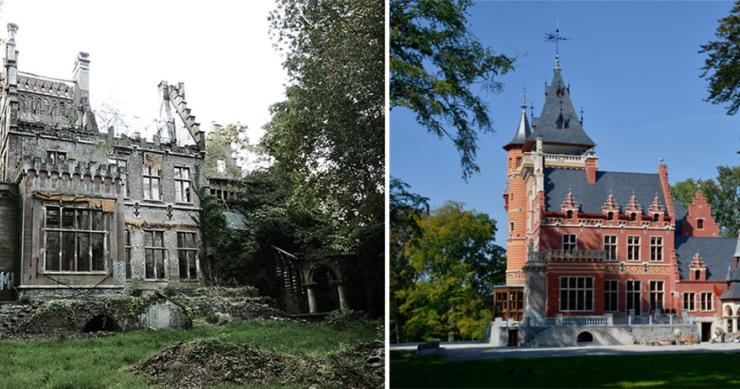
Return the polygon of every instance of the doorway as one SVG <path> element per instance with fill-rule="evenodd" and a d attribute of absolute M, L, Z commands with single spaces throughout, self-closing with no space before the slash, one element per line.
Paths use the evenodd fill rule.
<path fill-rule="evenodd" d="M 709 342 L 711 339 L 711 331 L 712 323 L 710 322 L 702 322 L 701 325 L 701 342 Z"/>
<path fill-rule="evenodd" d="M 518 347 L 518 329 L 509 329 L 508 332 L 508 346 L 511 347 Z"/>

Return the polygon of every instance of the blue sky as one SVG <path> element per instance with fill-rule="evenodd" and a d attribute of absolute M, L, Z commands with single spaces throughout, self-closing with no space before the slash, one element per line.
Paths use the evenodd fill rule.
<path fill-rule="evenodd" d="M 489 107 L 496 133 L 480 135 L 478 161 L 481 171 L 466 182 L 462 180 L 458 153 L 449 140 L 437 138 L 418 125 L 412 112 L 397 108 L 390 112 L 390 174 L 409 183 L 413 191 L 429 197 L 434 208 L 449 200 L 461 201 L 468 207 L 487 213 L 498 221 L 497 243 L 504 245 L 506 236 L 502 194 L 505 184 L 505 153 L 501 148 L 513 137 L 520 111 L 522 88 L 527 87 L 527 99 L 533 103 L 538 117 L 544 100 L 544 82 L 551 80 L 555 47 L 543 41 L 545 33 L 553 31 L 557 22 L 563 35 L 572 39 L 560 45 L 562 75 L 571 85 L 571 94 L 576 109 L 584 108 L 584 127 L 596 144 L 600 171 L 656 172 L 661 158 L 668 164 L 671 184 L 687 178 L 715 178 L 717 165 L 739 165 L 740 115 L 727 116 L 723 107 L 705 102 L 707 82 L 699 77 L 705 56 L 697 53 L 700 45 L 713 38 L 718 19 L 727 15 L 732 6 L 731 1 L 701 2 L 491 2 L 478 2 L 470 9 L 469 26 L 478 39 L 498 52 L 517 57 L 516 70 L 500 79 L 506 85 L 500 94 L 481 92 Z"/>

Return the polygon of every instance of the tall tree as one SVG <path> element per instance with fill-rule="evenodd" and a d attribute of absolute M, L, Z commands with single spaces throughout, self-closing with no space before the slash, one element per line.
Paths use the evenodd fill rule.
<path fill-rule="evenodd" d="M 392 177 L 390 181 L 390 227 L 390 282 L 389 287 L 391 292 L 390 305 L 390 323 L 392 334 L 398 344 L 401 340 L 401 328 L 405 325 L 406 317 L 400 313 L 399 308 L 405 301 L 402 297 L 392 292 L 411 288 L 416 277 L 415 271 L 409 260 L 404 254 L 403 248 L 409 240 L 421 233 L 417 220 L 429 213 L 428 198 L 411 192 L 408 184 L 397 178 Z"/>
<path fill-rule="evenodd" d="M 727 110 L 727 115 L 735 115 L 740 107 L 740 0 L 736 1 L 729 15 L 721 19 L 715 33 L 717 40 L 709 42 L 701 46 L 700 53 L 705 53 L 709 55 L 705 60 L 702 76 L 709 81 L 708 96 L 707 100 L 714 104 L 728 103 Z"/>
<path fill-rule="evenodd" d="M 513 68 L 513 59 L 505 55 L 496 55 L 491 49 L 484 46 L 469 30 L 467 24 L 467 11 L 473 0 L 390 0 L 390 107 L 406 107 L 416 113 L 416 120 L 431 133 L 441 138 L 446 137 L 452 141 L 459 152 L 463 178 L 467 179 L 479 169 L 476 160 L 478 132 L 493 132 L 492 122 L 485 101 L 472 90 L 475 85 L 489 91 L 498 91 L 503 87 L 497 78 Z"/>
<path fill-rule="evenodd" d="M 734 237 L 740 232 L 740 166 L 719 166 L 717 179 L 690 179 L 678 182 L 671 187 L 671 193 L 684 207 L 688 207 L 694 198 L 696 191 L 702 191 L 705 197 L 712 208 L 712 215 L 721 228 L 724 235 Z"/>
<path fill-rule="evenodd" d="M 486 214 L 464 209 L 461 203 L 449 202 L 427 215 L 423 215 L 416 220 L 421 231 L 404 244 L 404 254 L 413 268 L 415 280 L 408 288 L 392 291 L 403 302 L 398 309 L 407 319 L 402 330 L 409 339 L 445 338 L 451 333 L 465 339 L 479 339 L 483 337 L 486 323 L 491 319 L 490 292 L 495 281 L 504 271 L 504 260 L 501 249 L 494 244 L 495 222 Z"/>
<path fill-rule="evenodd" d="M 325 231 L 327 249 L 339 253 L 356 253 L 368 236 L 382 235 L 384 224 L 384 110 L 384 5 L 382 0 L 279 0 L 277 7 L 270 15 L 271 31 L 277 47 L 285 54 L 284 66 L 290 79 L 285 100 L 274 105 L 262 144 L 296 187 L 292 202 L 303 204 L 305 208 L 320 210 L 332 225 L 331 231 Z M 376 260 L 383 251 L 382 244 L 368 253 Z"/>

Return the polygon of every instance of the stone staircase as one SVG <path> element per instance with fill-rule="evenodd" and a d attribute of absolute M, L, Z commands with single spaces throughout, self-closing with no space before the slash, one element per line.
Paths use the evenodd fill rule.
<path fill-rule="evenodd" d="M 31 315 L 35 309 L 42 305 L 42 302 L 37 301 L 25 304 L 20 304 L 13 302 L 0 303 L 0 334 L 8 332 L 14 328 L 18 322 L 22 320 L 22 319 Z"/>

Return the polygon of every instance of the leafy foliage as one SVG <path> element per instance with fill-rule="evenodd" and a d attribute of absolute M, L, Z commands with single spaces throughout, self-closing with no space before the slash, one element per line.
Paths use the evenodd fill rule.
<path fill-rule="evenodd" d="M 390 0 L 390 67 L 391 71 L 390 90 L 390 107 L 405 107 L 416 113 L 417 121 L 433 134 L 451 139 L 460 154 L 463 177 L 466 179 L 479 170 L 476 160 L 478 131 L 493 132 L 492 122 L 485 103 L 471 88 L 478 85 L 489 91 L 499 91 L 503 85 L 496 79 L 513 68 L 513 59 L 504 55 L 497 55 L 489 48 L 483 46 L 469 31 L 466 24 L 467 12 L 473 0 Z M 446 128 L 449 123 L 454 130 Z"/>
<path fill-rule="evenodd" d="M 204 162 L 206 175 L 210 177 L 213 176 L 227 176 L 237 179 L 242 177 L 242 170 L 234 154 L 244 151 L 248 145 L 248 140 L 245 135 L 246 131 L 246 127 L 238 124 L 229 124 L 225 126 L 214 124 L 210 131 L 206 134 L 206 157 Z M 218 167 L 219 161 L 223 162 L 225 171 L 220 173 Z"/>
<path fill-rule="evenodd" d="M 721 228 L 724 235 L 732 237 L 737 235 L 740 230 L 740 166 L 719 166 L 717 180 L 711 179 L 704 180 L 698 179 L 689 179 L 678 182 L 671 187 L 671 193 L 685 208 L 693 201 L 696 191 L 702 191 L 712 209 L 712 215 Z"/>
<path fill-rule="evenodd" d="M 466 339 L 479 339 L 483 337 L 486 323 L 491 319 L 490 298 L 493 283 L 503 275 L 505 262 L 502 249 L 494 244 L 495 222 L 486 214 L 464 209 L 461 203 L 449 202 L 429 214 L 419 216 L 416 221 L 420 231 L 405 242 L 402 253 L 407 259 L 413 272 L 413 284 L 393 291 L 394 296 L 400 300 L 399 313 L 406 318 L 402 331 L 405 338 L 416 339 L 446 338 L 450 332 Z"/>
<path fill-rule="evenodd" d="M 709 42 L 701 46 L 700 53 L 707 53 L 709 57 L 705 59 L 702 76 L 709 81 L 708 96 L 707 100 L 714 104 L 729 103 L 727 107 L 727 115 L 735 115 L 740 107 L 740 0 L 736 0 L 734 5 L 729 15 L 719 21 L 719 25 L 715 33 L 717 40 Z"/>
<path fill-rule="evenodd" d="M 384 218 L 384 3 L 378 0 L 336 1 L 281 0 L 270 16 L 272 33 L 277 47 L 285 53 L 284 66 L 292 82 L 286 91 L 287 99 L 272 106 L 272 121 L 267 125 L 262 144 L 296 188 L 291 201 L 298 206 L 319 211 L 327 223 L 326 230 L 317 232 L 327 239 L 327 248 L 338 253 L 351 253 L 357 250 L 368 229 L 382 229 Z M 376 247 L 374 254 L 382 252 L 382 247 Z"/>

